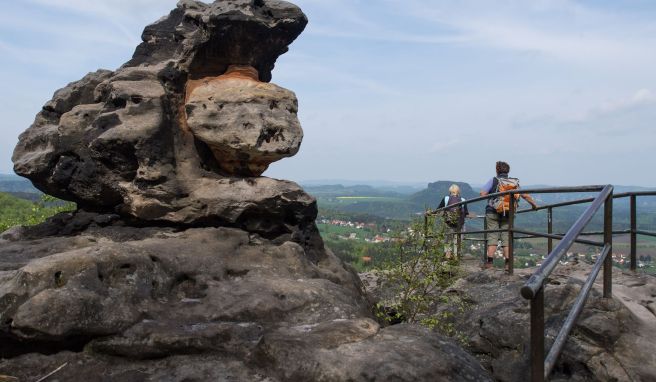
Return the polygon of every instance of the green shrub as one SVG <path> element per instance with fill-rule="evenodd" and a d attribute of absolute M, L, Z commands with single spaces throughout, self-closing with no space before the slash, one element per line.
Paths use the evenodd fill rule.
<path fill-rule="evenodd" d="M 77 208 L 75 203 L 63 201 L 48 195 L 43 194 L 38 202 L 33 202 L 15 197 L 6 193 L 0 193 L 0 233 L 11 227 L 21 225 L 26 226 L 35 225 L 43 222 L 48 218 L 58 213 L 75 210 Z"/>
<path fill-rule="evenodd" d="M 379 269 L 379 273 L 393 296 L 396 296 L 386 308 L 379 306 L 377 312 L 378 316 L 389 322 L 396 322 L 403 321 L 413 323 L 421 323 L 432 328 L 439 327 L 440 317 L 430 316 L 431 307 L 435 304 L 439 291 L 451 285 L 459 274 L 459 260 L 455 255 L 451 258 L 446 258 L 444 247 L 445 240 L 445 227 L 442 223 L 436 224 L 435 217 L 430 217 L 426 227 L 423 220 L 415 220 L 397 244 L 396 250 L 393 255 L 385 259 Z"/>

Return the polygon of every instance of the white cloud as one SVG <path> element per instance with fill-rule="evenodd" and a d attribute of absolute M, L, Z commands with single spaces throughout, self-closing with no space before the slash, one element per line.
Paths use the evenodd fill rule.
<path fill-rule="evenodd" d="M 539 137 L 539 145 L 535 146 L 534 154 L 546 156 L 558 155 L 573 156 L 584 154 L 599 156 L 605 153 L 612 153 L 616 159 L 618 154 L 628 155 L 622 159 L 630 162 L 632 166 L 641 153 L 653 151 L 656 147 L 656 130 L 653 125 L 656 118 L 656 95 L 651 89 L 640 89 L 624 97 L 619 97 L 593 105 L 578 112 L 544 114 L 517 120 L 513 123 L 518 141 L 531 142 L 532 137 Z"/>
<path fill-rule="evenodd" d="M 91 1 L 85 0 L 27 0 L 36 6 L 40 6 L 57 9 L 72 14 L 76 14 L 101 20 L 104 25 L 113 25 L 115 32 L 121 33 L 117 37 L 127 41 L 132 45 L 136 43 L 140 42 L 139 36 L 140 32 L 144 25 L 155 21 L 169 10 L 175 7 L 176 0 L 95 0 Z M 67 26 L 59 25 L 52 25 L 53 28 L 64 28 Z"/>
<path fill-rule="evenodd" d="M 431 35 L 414 34 L 395 31 L 388 31 L 382 32 L 378 30 L 369 32 L 361 31 L 354 31 L 322 26 L 308 28 L 308 34 L 313 34 L 318 36 L 345 39 L 348 40 L 365 40 L 391 43 L 389 42 L 404 43 L 431 44 L 443 44 L 464 43 L 471 39 L 462 35 L 441 35 L 437 34 Z"/>
<path fill-rule="evenodd" d="M 523 1 L 516 0 L 497 2 L 465 1 L 452 2 L 440 1 L 427 2 L 423 0 L 391 0 L 400 12 L 405 12 L 413 17 L 453 28 L 455 32 L 460 33 L 462 42 L 495 48 L 525 52 L 533 52 L 568 62 L 589 65 L 620 65 L 625 64 L 652 65 L 656 64 L 656 51 L 652 48 L 656 43 L 656 36 L 652 21 L 640 22 L 635 19 L 588 8 L 570 1 Z"/>
<path fill-rule="evenodd" d="M 433 143 L 430 149 L 430 152 L 435 153 L 440 153 L 448 151 L 453 148 L 457 146 L 458 146 L 461 141 L 460 139 L 456 138 L 451 138 L 444 140 Z"/>
<path fill-rule="evenodd" d="M 610 120 L 615 117 L 626 113 L 639 112 L 644 108 L 652 108 L 656 107 L 656 94 L 649 89 L 640 89 L 629 95 L 624 97 L 617 97 L 613 99 L 602 102 L 598 105 L 594 105 L 583 111 L 572 115 L 566 115 L 560 118 L 558 123 L 564 125 L 592 123 L 604 120 Z"/>
<path fill-rule="evenodd" d="M 649 89 L 640 89 L 627 98 L 618 99 L 606 102 L 589 112 L 589 115 L 597 117 L 613 113 L 621 112 L 644 106 L 647 106 L 656 104 L 656 93 L 655 93 Z"/>
<path fill-rule="evenodd" d="M 320 87 L 321 91 L 338 89 L 343 92 L 363 91 L 373 95 L 401 96 L 399 92 L 382 81 L 362 73 L 355 74 L 340 70 L 329 62 L 320 62 L 313 57 L 305 55 L 291 55 L 284 58 L 284 65 L 278 65 L 274 73 L 273 82 L 280 83 L 288 81 L 304 81 L 312 83 L 316 86 L 323 84 L 325 86 Z"/>

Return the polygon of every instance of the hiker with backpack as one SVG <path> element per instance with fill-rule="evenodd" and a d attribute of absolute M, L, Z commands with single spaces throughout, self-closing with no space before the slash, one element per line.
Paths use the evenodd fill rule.
<path fill-rule="evenodd" d="M 458 236 L 464 225 L 465 218 L 468 214 L 467 204 L 463 204 L 461 205 L 445 209 L 443 213 L 444 220 L 447 230 L 445 237 L 445 252 L 446 258 L 451 258 L 452 253 L 459 253 L 458 243 L 459 244 Z M 464 202 L 466 200 L 460 196 L 460 189 L 458 185 L 452 184 L 449 188 L 449 195 L 445 196 L 438 207 L 438 209 L 446 207 L 460 202 Z"/>
<path fill-rule="evenodd" d="M 511 200 L 517 206 L 520 196 L 527 201 L 531 205 L 533 209 L 538 209 L 537 205 L 531 196 L 527 194 L 513 194 L 511 199 L 511 195 L 505 195 L 489 199 L 486 209 L 487 228 L 491 230 L 508 229 L 508 216 Z M 490 179 L 483 187 L 480 193 L 481 197 L 489 194 L 519 189 L 519 179 L 509 177 L 510 166 L 507 162 L 498 161 L 496 164 L 496 176 Z M 506 232 L 494 232 L 487 235 L 493 244 L 489 244 L 487 248 L 487 261 L 484 268 L 491 268 L 493 263 L 494 255 L 497 249 L 497 243 L 501 240 L 505 262 L 505 271 L 509 270 L 508 236 Z"/>

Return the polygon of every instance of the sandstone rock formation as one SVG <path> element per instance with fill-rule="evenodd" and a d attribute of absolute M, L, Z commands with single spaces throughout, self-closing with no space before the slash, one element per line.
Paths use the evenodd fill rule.
<path fill-rule="evenodd" d="M 187 87 L 187 99 L 185 105 L 188 127 L 197 138 L 208 145 L 222 168 L 234 174 L 253 175 L 261 175 L 271 162 L 296 154 L 300 146 L 302 135 L 300 124 L 297 117 L 297 100 L 292 92 L 272 84 L 257 81 L 257 72 L 251 67 L 230 66 L 224 74 L 215 78 L 201 80 Z M 251 75 L 239 75 L 245 71 Z"/>
<path fill-rule="evenodd" d="M 307 21 L 300 8 L 279 0 L 224 0 L 212 4 L 183 0 L 168 16 L 147 27 L 132 60 L 114 72 L 100 69 L 56 92 L 21 138 L 13 157 L 16 172 L 28 178 L 44 192 L 78 203 L 79 211 L 61 214 L 38 226 L 14 228 L 0 235 L 0 374 L 34 381 L 55 370 L 54 379 L 65 381 L 486 381 L 491 379 L 478 361 L 447 338 L 409 324 L 382 328 L 371 313 L 371 305 L 356 274 L 325 248 L 315 226 L 316 201 L 293 183 L 259 176 L 271 162 L 297 153 L 302 137 L 294 93 L 269 83 L 275 60 L 302 31 Z"/>
<path fill-rule="evenodd" d="M 0 239 L 0 373 L 32 381 L 64 364 L 68 365 L 56 374 L 59 380 L 74 381 L 98 380 L 103 381 L 418 381 L 490 381 L 480 363 L 453 342 L 419 327 L 404 325 L 382 328 L 375 320 L 356 275 L 327 250 L 320 259 L 313 259 L 302 245 L 289 241 L 272 241 L 236 228 L 203 228 L 129 227 L 114 216 L 79 212 L 52 221 L 11 235 L 12 241 Z M 54 236 L 42 237 L 47 231 Z"/>
<path fill-rule="evenodd" d="M 301 32 L 308 21 L 299 8 L 287 2 L 251 0 L 219 1 L 209 5 L 196 1 L 184 0 L 166 17 L 147 27 L 132 60 L 115 71 L 99 70 L 58 91 L 37 116 L 33 125 L 22 134 L 13 156 L 16 173 L 28 178 L 42 191 L 77 203 L 87 210 L 115 212 L 123 216 L 145 221 L 194 225 L 212 222 L 273 233 L 302 231 L 312 220 L 314 201 L 294 183 L 259 177 L 271 162 L 296 154 L 301 143 L 302 131 L 297 116 L 297 100 L 292 92 L 269 83 L 275 60 Z M 272 223 L 265 227 L 260 223 L 267 219 Z"/>

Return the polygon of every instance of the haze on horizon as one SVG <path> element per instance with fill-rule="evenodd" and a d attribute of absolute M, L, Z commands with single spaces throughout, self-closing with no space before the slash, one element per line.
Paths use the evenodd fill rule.
<path fill-rule="evenodd" d="M 506 160 L 524 184 L 574 185 L 607 183 L 656 187 L 656 173 L 653 168 L 656 139 L 656 3 L 645 0 L 622 1 L 508 0 L 497 2 L 476 1 L 380 0 L 374 3 L 362 0 L 296 0 L 310 20 L 305 31 L 276 64 L 272 81 L 297 93 L 305 139 L 298 155 L 273 164 L 264 175 L 298 181 L 319 179 L 380 180 L 419 182 L 447 179 L 483 184 L 493 173 L 495 160 Z M 130 58 L 144 27 L 175 7 L 176 0 L 27 0 L 5 4 L 0 20 L 1 81 L 5 90 L 0 95 L 3 138 L 0 142 L 0 173 L 12 173 L 11 155 L 19 134 L 31 124 L 35 115 L 56 90 L 98 68 L 115 69 Z"/>

